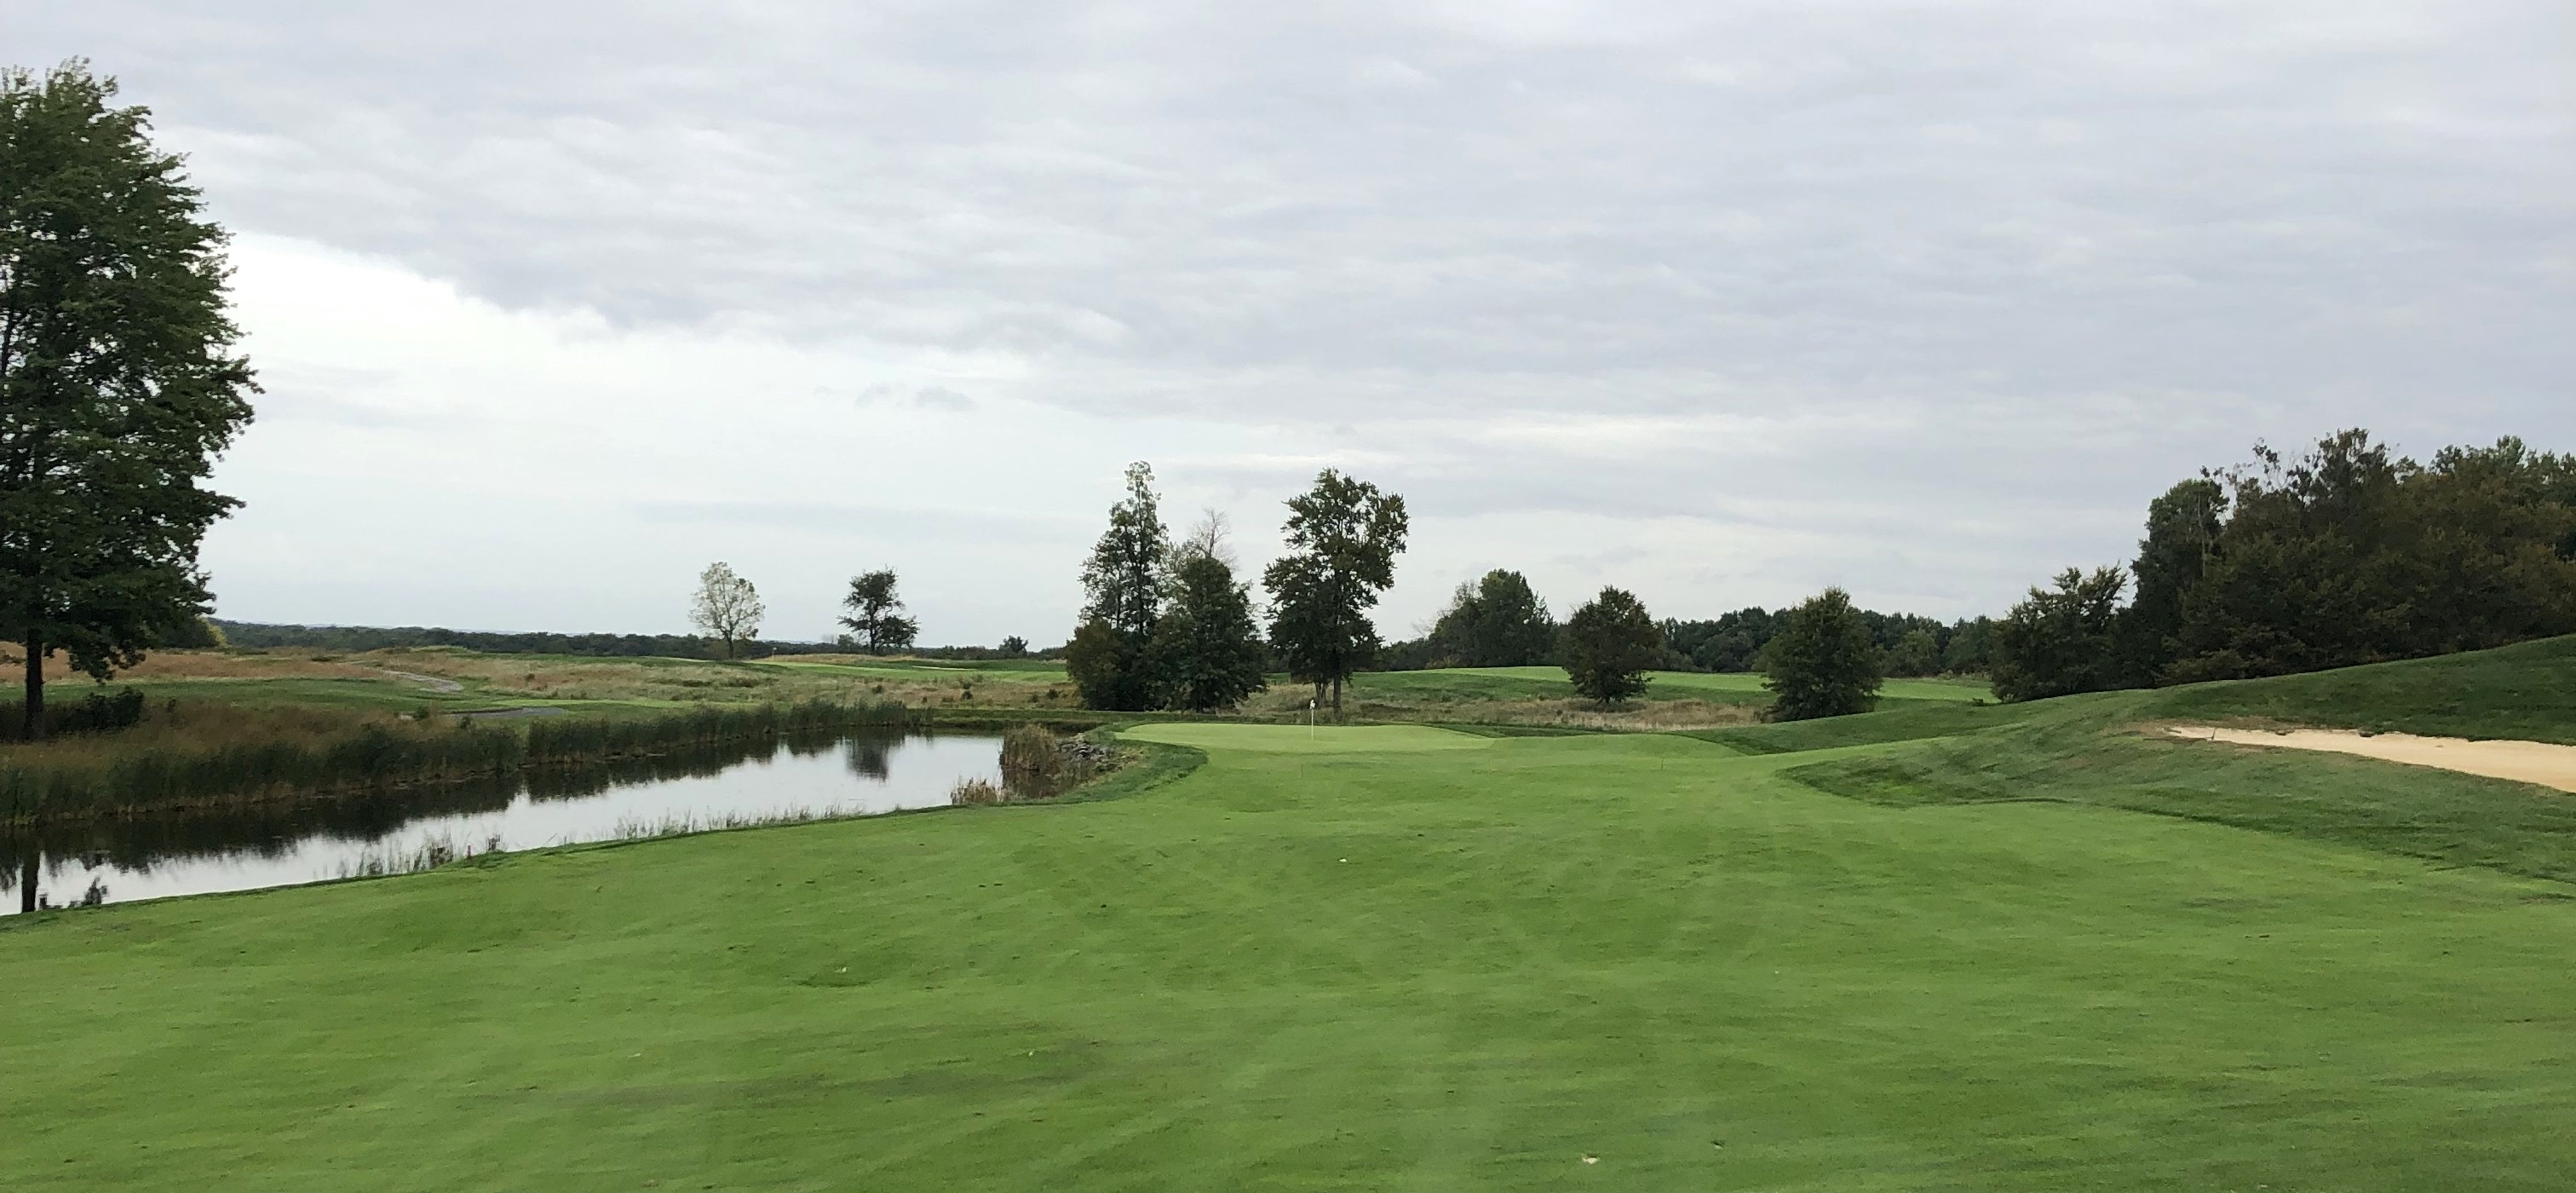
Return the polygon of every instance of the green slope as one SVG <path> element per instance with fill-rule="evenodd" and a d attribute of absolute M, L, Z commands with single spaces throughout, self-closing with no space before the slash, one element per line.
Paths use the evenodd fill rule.
<path fill-rule="evenodd" d="M 2576 880 L 2576 798 L 2562 792 L 2352 758 L 2172 740 L 2159 728 L 2186 722 L 2254 722 L 2576 743 L 2576 637 L 2485 651 L 2296 676 L 2138 692 L 2103 693 L 1989 708 L 1921 709 L 1694 734 L 1748 753 L 1772 753 L 1891 743 L 1888 748 L 1797 762 L 1786 773 L 1823 791 L 1895 805 L 2041 800 L 2130 809 L 2342 843 L 2396 854 L 2562 880 Z"/>
<path fill-rule="evenodd" d="M 2576 910 L 2561 887 L 2481 869 L 2440 870 L 2369 847 L 2056 801 L 1911 808 L 1834 796 L 1782 775 L 1826 761 L 1897 757 L 1930 741 L 1821 755 L 1742 755 L 1674 735 L 1483 739 L 1436 732 L 1157 725 L 1138 735 L 1203 749 L 1207 764 L 1182 779 L 1104 802 L 939 813 L 529 856 L 401 879 L 0 921 L 0 962 L 18 1011 L 0 1021 L 0 1187 L 18 1189 L 1761 1189 L 1775 1190 L 2560 1189 L 2576 1166 L 2576 1004 L 2564 995 Z M 1985 732 L 2099 736 L 2100 699 Z M 2342 786 L 2381 799 L 2416 773 L 2356 762 Z M 2178 776 L 2209 756 L 2164 754 Z"/>

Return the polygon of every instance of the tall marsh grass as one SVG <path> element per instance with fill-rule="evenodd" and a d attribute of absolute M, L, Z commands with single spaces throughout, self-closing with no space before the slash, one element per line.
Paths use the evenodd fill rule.
<path fill-rule="evenodd" d="M 841 704 L 817 700 L 788 705 L 695 708 L 659 716 L 614 720 L 564 717 L 523 723 L 396 719 L 384 715 L 307 707 L 262 708 L 190 703 L 150 709 L 141 724 L 119 733 L 0 745 L 0 821 L 20 822 L 227 804 L 425 782 L 441 782 L 702 749 L 727 743 L 911 725 L 917 716 L 897 702 Z"/>

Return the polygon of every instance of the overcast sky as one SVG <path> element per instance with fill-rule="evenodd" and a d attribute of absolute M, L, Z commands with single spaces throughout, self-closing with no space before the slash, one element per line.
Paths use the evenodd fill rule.
<path fill-rule="evenodd" d="M 1170 4 L 0 2 L 0 62 L 39 67 L 80 55 L 150 108 L 235 238 L 239 314 L 267 393 L 217 479 L 248 504 L 206 543 L 222 616 L 248 620 L 680 633 L 695 572 L 720 558 L 760 584 L 774 638 L 824 637 L 849 574 L 893 565 L 931 643 L 1062 642 L 1080 599 L 1075 574 L 1131 459 L 1152 461 L 1174 521 L 1224 509 L 1252 568 L 1275 552 L 1281 501 L 1332 465 L 1406 495 L 1414 536 L 1379 624 L 1409 636 L 1457 582 L 1495 566 L 1522 569 L 1561 614 L 1607 582 L 1636 590 L 1658 615 L 1702 616 L 1846 585 L 1864 605 L 1949 617 L 1999 611 L 2048 571 L 2127 559 L 2147 498 L 2196 469 L 2360 424 L 2414 452 L 2511 433 L 2559 450 L 2576 437 L 2576 7 L 2563 0 L 2162 3 Z"/>

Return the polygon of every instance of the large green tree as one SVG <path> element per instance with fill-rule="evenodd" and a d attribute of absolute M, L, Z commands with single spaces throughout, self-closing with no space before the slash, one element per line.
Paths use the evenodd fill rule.
<path fill-rule="evenodd" d="M 1565 626 L 1564 663 L 1576 692 L 1607 706 L 1643 693 L 1649 684 L 1644 672 L 1654 664 L 1664 645 L 1662 629 L 1632 593 L 1606 586 L 1594 600 L 1576 609 Z"/>
<path fill-rule="evenodd" d="M 1402 496 L 1381 492 L 1375 485 L 1326 468 L 1309 491 L 1286 502 L 1291 512 L 1284 527 L 1287 552 L 1265 570 L 1263 582 L 1273 607 L 1272 644 L 1285 659 L 1292 678 L 1314 685 L 1318 702 L 1327 701 L 1338 717 L 1343 687 L 1351 673 L 1371 658 L 1381 644 L 1367 612 L 1393 582 L 1394 559 L 1404 548 L 1410 527 Z"/>
<path fill-rule="evenodd" d="M 1776 720 L 1798 720 L 1865 712 L 1874 707 L 1882 681 L 1879 652 L 1865 618 L 1851 603 L 1848 593 L 1836 586 L 1787 611 L 1783 629 L 1765 648 L 1766 685 L 1775 695 L 1769 714 Z"/>
<path fill-rule="evenodd" d="M 1163 686 L 1150 647 L 1165 601 L 1165 569 L 1172 547 L 1162 518 L 1149 464 L 1139 461 L 1126 469 L 1126 495 L 1111 506 L 1108 526 L 1083 566 L 1081 577 L 1086 594 L 1083 620 L 1068 647 L 1068 672 L 1088 708 L 1132 711 L 1158 708 Z"/>
<path fill-rule="evenodd" d="M 1536 595 L 1522 573 L 1495 568 L 1473 583 L 1461 583 L 1431 632 L 1432 646 L 1441 656 L 1467 667 L 1527 666 L 1549 662 L 1554 649 L 1556 628 L 1544 601 Z"/>
<path fill-rule="evenodd" d="M 2127 579 L 2119 569 L 2104 567 L 2087 574 L 2071 567 L 2056 577 L 2054 589 L 2034 588 L 1994 627 L 1990 671 L 1993 690 L 2002 700 L 2017 701 L 2112 689 L 2122 685 L 2128 672 L 2120 645 L 2126 634 L 2120 600 Z"/>
<path fill-rule="evenodd" d="M 73 667 L 99 680 L 131 664 L 172 629 L 205 612 L 210 600 L 197 556 L 204 532 L 238 502 L 203 487 L 213 461 L 253 415 L 246 396 L 258 391 L 228 312 L 225 233 L 210 220 L 178 157 L 151 145 L 147 109 L 113 106 L 117 85 L 73 61 L 39 76 L 22 69 L 0 70 L 0 629 L 26 648 L 24 732 L 39 737 L 44 727 L 43 660 L 60 649 Z"/>
<path fill-rule="evenodd" d="M 1252 693 L 1262 690 L 1264 654 L 1246 586 L 1236 581 L 1232 569 L 1214 551 L 1186 550 L 1176 553 L 1170 583 L 1170 599 L 1156 629 L 1151 655 L 1166 686 L 1165 699 L 1170 708 L 1206 713 L 1235 706 Z"/>

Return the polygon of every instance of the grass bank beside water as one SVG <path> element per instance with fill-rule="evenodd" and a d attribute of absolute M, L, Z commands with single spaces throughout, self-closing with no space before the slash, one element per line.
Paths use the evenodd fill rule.
<path fill-rule="evenodd" d="M 618 716 L 568 716 L 492 721 L 444 717 L 416 721 L 352 710 L 294 706 L 257 707 L 171 700 L 135 728 L 37 743 L 0 743 L 0 823 L 121 815 L 324 795 L 401 784 L 444 783 L 609 762 L 657 753 L 698 751 L 723 744 L 921 723 L 920 715 L 898 703 L 837 704 L 828 701 L 630 711 Z"/>

